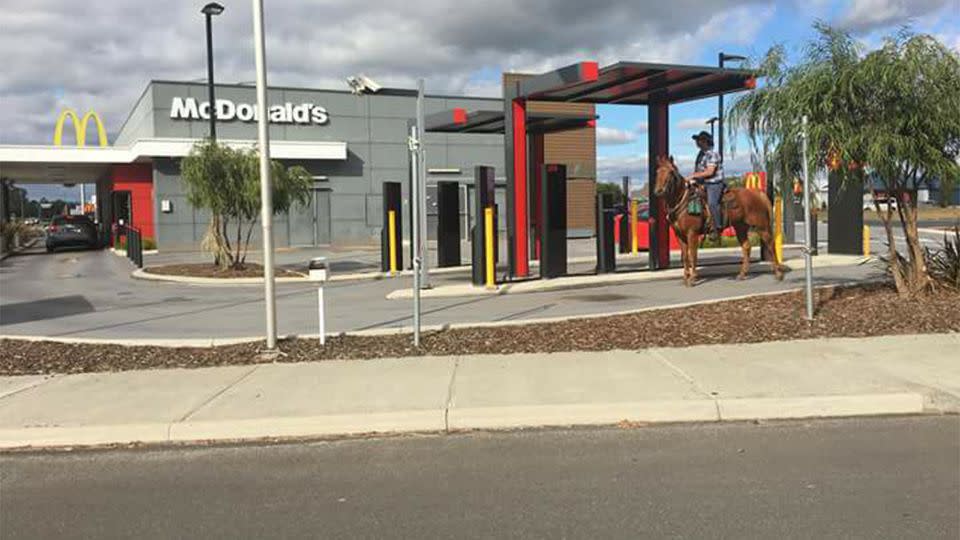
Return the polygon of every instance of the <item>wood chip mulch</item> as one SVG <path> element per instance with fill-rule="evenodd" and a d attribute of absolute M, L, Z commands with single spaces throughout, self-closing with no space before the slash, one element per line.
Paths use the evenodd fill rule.
<path fill-rule="evenodd" d="M 230 279 L 235 278 L 254 278 L 263 277 L 263 266 L 253 263 L 246 263 L 243 269 L 222 269 L 210 263 L 182 263 L 144 268 L 145 272 L 154 274 L 191 277 L 216 278 Z M 303 277 L 303 274 L 280 268 L 275 268 L 275 277 Z"/>
<path fill-rule="evenodd" d="M 860 337 L 885 335 L 960 332 L 960 293 L 943 291 L 919 300 L 900 301 L 888 285 L 875 285 L 866 287 L 817 290 L 817 318 L 811 322 L 803 320 L 804 303 L 802 293 L 789 293 L 694 306 L 588 319 L 487 328 L 468 328 L 423 333 L 420 350 L 413 349 L 409 335 L 364 336 L 338 336 L 329 338 L 324 348 L 316 340 L 296 339 L 280 343 L 285 355 L 277 361 L 286 362 L 435 355 L 494 354 L 681 347 L 703 344 L 747 343 L 825 337 Z M 0 371 L 1 375 L 116 371 L 155 368 L 187 368 L 258 363 L 259 343 L 209 348 L 172 348 L 137 346 L 70 344 L 0 339 Z"/>

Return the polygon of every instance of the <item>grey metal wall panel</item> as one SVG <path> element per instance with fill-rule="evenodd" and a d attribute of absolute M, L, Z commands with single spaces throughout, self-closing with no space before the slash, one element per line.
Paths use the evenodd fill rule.
<path fill-rule="evenodd" d="M 407 126 L 415 111 L 416 98 L 412 95 L 382 95 L 359 96 L 337 91 L 275 88 L 268 93 L 271 103 L 314 103 L 327 109 L 329 121 L 321 125 L 271 124 L 272 140 L 341 141 L 347 143 L 347 159 L 343 161 L 311 160 L 285 163 L 303 165 L 312 175 L 327 177 L 325 182 L 329 240 L 336 244 L 375 242 L 381 226 L 381 187 L 383 181 L 398 181 L 402 185 L 404 212 L 409 216 Z M 172 200 L 174 210 L 171 214 L 156 213 L 161 249 L 192 246 L 196 249 L 210 219 L 208 211 L 189 208 L 181 185 L 177 163 L 171 160 L 158 160 L 155 183 L 156 205 L 163 199 Z M 503 135 L 468 135 L 426 134 L 427 168 L 458 168 L 468 177 L 476 164 L 496 166 L 499 177 L 503 176 Z M 155 82 L 148 94 L 152 96 L 152 137 L 206 137 L 208 121 L 170 120 L 170 106 L 174 97 L 193 97 L 206 102 L 206 86 L 201 83 L 179 83 Z M 459 106 L 469 110 L 500 109 L 499 100 L 464 98 L 427 97 L 427 114 Z M 286 216 L 275 216 L 276 245 L 286 246 L 291 232 L 294 241 L 301 243 L 308 231 L 291 231 L 290 227 L 302 226 L 307 220 L 296 211 L 291 223 Z M 256 123 L 235 121 L 217 124 L 221 138 L 256 140 Z M 217 87 L 217 97 L 244 103 L 255 103 L 255 88 L 226 85 Z M 428 183 L 450 179 L 450 175 L 428 175 Z M 260 243 L 258 225 L 254 232 L 254 243 Z M 404 223 L 404 237 L 409 238 L 409 226 Z"/>
<path fill-rule="evenodd" d="M 141 95 L 127 119 L 125 121 L 112 144 L 117 145 L 127 145 L 132 143 L 139 139 L 153 136 L 154 126 L 153 94 L 149 86 Z"/>
<path fill-rule="evenodd" d="M 408 119 L 390 118 L 379 118 L 375 117 L 370 119 L 369 129 L 370 137 L 369 141 L 377 142 L 401 143 L 406 141 L 409 135 Z"/>
<path fill-rule="evenodd" d="M 403 96 L 379 96 L 375 95 L 370 97 L 370 109 L 369 114 L 371 117 L 384 118 L 394 118 L 409 119 L 415 117 L 416 107 L 416 102 L 415 98 Z"/>
<path fill-rule="evenodd" d="M 409 163 L 409 148 L 404 144 L 397 143 L 391 144 L 375 143 L 370 146 L 371 153 L 368 163 L 371 168 L 401 168 Z"/>

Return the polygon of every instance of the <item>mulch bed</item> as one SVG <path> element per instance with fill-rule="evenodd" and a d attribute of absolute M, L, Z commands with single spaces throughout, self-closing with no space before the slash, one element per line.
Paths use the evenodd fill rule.
<path fill-rule="evenodd" d="M 185 263 L 183 264 L 174 264 L 145 268 L 144 271 L 154 274 L 190 277 L 217 278 L 229 279 L 234 278 L 263 278 L 263 267 L 255 263 L 246 263 L 243 269 L 222 269 L 210 263 Z M 303 277 L 303 274 L 280 268 L 275 268 L 275 277 Z"/>
<path fill-rule="evenodd" d="M 420 350 L 413 349 L 410 335 L 362 336 L 338 336 L 329 338 L 324 348 L 316 340 L 294 339 L 280 344 L 286 354 L 278 361 L 285 362 L 433 355 L 493 354 L 681 347 L 702 344 L 744 343 L 826 337 L 860 337 L 886 335 L 960 332 L 960 293 L 943 291 L 923 299 L 903 302 L 887 284 L 862 287 L 818 290 L 816 320 L 809 322 L 803 319 L 804 304 L 802 293 L 788 293 L 681 308 L 588 319 L 488 328 L 456 329 L 423 333 Z M 113 345 L 78 345 L 0 339 L 0 374 L 76 373 L 154 368 L 197 367 L 257 363 L 260 343 L 206 348 L 129 347 Z"/>

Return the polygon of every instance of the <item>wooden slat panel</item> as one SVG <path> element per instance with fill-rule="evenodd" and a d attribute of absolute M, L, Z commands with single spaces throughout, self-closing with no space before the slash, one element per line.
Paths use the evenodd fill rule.
<path fill-rule="evenodd" d="M 595 230 L 595 196 L 596 182 L 591 179 L 568 179 L 567 186 L 567 229 Z"/>
<path fill-rule="evenodd" d="M 594 126 L 573 129 L 544 134 L 544 162 L 549 163 L 559 163 L 567 165 L 568 174 L 567 193 L 567 229 L 594 230 L 595 226 L 596 160 L 596 131 Z M 530 101 L 527 107 L 528 112 L 549 113 L 574 112 L 580 114 L 595 115 L 595 105 L 586 103 L 539 102 Z M 506 83 L 524 78 L 530 75 L 508 73 L 503 75 Z"/>

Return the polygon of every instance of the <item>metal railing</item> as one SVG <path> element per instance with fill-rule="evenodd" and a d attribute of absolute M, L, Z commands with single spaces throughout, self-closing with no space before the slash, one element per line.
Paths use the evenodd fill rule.
<path fill-rule="evenodd" d="M 116 239 L 124 238 L 123 242 L 127 258 L 139 268 L 143 268 L 143 250 L 142 235 L 139 229 L 124 225 L 118 225 Z"/>

